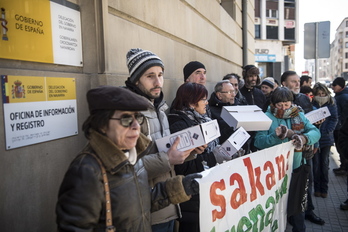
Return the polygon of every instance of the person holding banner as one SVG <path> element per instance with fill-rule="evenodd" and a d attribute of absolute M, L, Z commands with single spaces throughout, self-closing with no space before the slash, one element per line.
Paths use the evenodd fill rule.
<path fill-rule="evenodd" d="M 330 147 L 334 145 L 334 138 L 333 133 L 335 129 L 336 125 L 338 121 L 338 117 L 337 106 L 333 97 L 331 97 L 329 89 L 324 85 L 319 82 L 314 85 L 313 90 L 313 106 L 316 108 L 327 107 L 331 115 L 321 124 L 319 126 L 321 134 L 321 137 L 319 141 L 319 148 L 318 152 L 314 155 L 313 160 L 313 166 L 314 188 L 314 196 L 319 197 L 326 198 L 328 193 L 328 184 L 329 180 L 328 176 Z"/>
<path fill-rule="evenodd" d="M 159 182 L 151 188 L 148 182 L 148 174 L 145 168 L 143 159 L 154 144 L 147 137 L 140 132 L 140 127 L 147 119 L 140 112 L 148 109 L 149 103 L 143 98 L 126 89 L 112 86 L 102 86 L 88 91 L 87 98 L 90 114 L 84 123 L 82 128 L 87 139 L 88 143 L 72 162 L 67 171 L 60 187 L 56 209 L 58 229 L 59 232 L 68 231 L 144 231 L 151 232 L 151 212 L 161 209 L 171 204 L 177 204 L 189 200 L 191 196 L 199 193 L 199 184 L 193 179 L 203 177 L 196 173 L 185 177 L 181 176 L 172 177 L 164 182 Z"/>
<path fill-rule="evenodd" d="M 168 116 L 171 134 L 172 133 L 206 122 L 213 120 L 206 115 L 206 107 L 208 103 L 207 99 L 208 93 L 207 89 L 201 84 L 186 82 L 178 88 L 176 95 L 176 100 L 173 106 L 173 111 Z M 219 139 L 215 139 L 207 144 L 203 153 L 197 155 L 196 159 L 191 160 L 179 165 L 175 165 L 176 174 L 185 176 L 194 173 L 201 172 L 214 166 L 218 163 L 221 163 L 226 160 L 230 160 L 232 158 L 219 153 L 217 148 L 219 143 Z M 188 231 L 193 232 L 200 232 L 199 223 L 199 195 L 195 195 L 190 200 L 185 203 L 180 204 L 182 214 L 182 218 L 180 219 L 179 232 L 184 232 Z"/>
<path fill-rule="evenodd" d="M 287 87 L 278 87 L 273 93 L 271 97 L 271 103 L 267 110 L 266 114 L 272 121 L 269 131 L 258 131 L 255 136 L 254 145 L 259 149 L 265 149 L 288 141 L 293 140 L 295 148 L 293 163 L 293 169 L 297 168 L 301 165 L 302 157 L 302 148 L 306 145 L 312 145 L 320 139 L 320 131 L 313 125 L 312 125 L 298 106 L 292 104 L 294 99 L 293 94 Z M 298 214 L 290 216 L 289 220 L 293 227 L 292 232 L 301 232 L 305 231 L 305 216 L 304 211 Z M 292 202 L 290 198 L 288 202 Z"/>

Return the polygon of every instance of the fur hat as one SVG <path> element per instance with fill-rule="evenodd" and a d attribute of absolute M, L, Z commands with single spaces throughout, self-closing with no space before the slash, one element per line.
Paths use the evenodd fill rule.
<path fill-rule="evenodd" d="M 184 69 L 183 67 L 184 78 L 184 82 L 186 82 L 186 81 L 191 74 L 196 70 L 200 68 L 206 69 L 205 68 L 205 66 L 201 63 L 197 61 L 192 61 L 185 65 Z"/>
<path fill-rule="evenodd" d="M 256 66 L 252 65 L 247 65 L 243 67 L 243 70 L 242 75 L 244 79 L 249 76 L 255 75 L 259 76 L 260 73 L 258 68 Z"/>
<path fill-rule="evenodd" d="M 149 105 L 148 101 L 142 97 L 134 93 L 127 89 L 119 87 L 111 86 L 100 86 L 92 89 L 87 92 L 87 100 L 89 108 L 90 113 L 95 110 L 111 110 L 134 111 L 143 111 L 148 109 Z"/>
<path fill-rule="evenodd" d="M 345 79 L 342 77 L 338 77 L 335 79 L 334 80 L 332 83 L 332 86 L 334 86 L 338 85 L 343 88 L 344 88 L 346 84 L 345 83 Z"/>
<path fill-rule="evenodd" d="M 129 79 L 132 83 L 136 83 L 144 73 L 146 70 L 154 66 L 159 66 L 163 69 L 164 69 L 164 65 L 161 59 L 156 55 L 150 51 L 139 49 L 141 48 L 138 48 L 134 49 L 130 49 L 128 52 L 126 56 L 127 60 L 127 66 L 129 71 L 129 75 L 130 75 Z"/>

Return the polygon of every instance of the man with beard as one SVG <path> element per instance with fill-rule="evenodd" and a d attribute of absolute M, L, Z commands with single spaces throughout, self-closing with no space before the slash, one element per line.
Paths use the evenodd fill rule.
<path fill-rule="evenodd" d="M 260 84 L 259 70 L 256 66 L 252 65 L 246 65 L 243 69 L 242 75 L 244 79 L 245 83 L 243 87 L 240 90 L 241 94 L 246 98 L 248 105 L 256 105 L 262 109 L 263 109 L 266 99 L 264 95 L 260 89 L 256 88 L 256 86 Z"/>
<path fill-rule="evenodd" d="M 299 106 L 303 109 L 305 113 L 307 113 L 313 110 L 313 107 L 308 97 L 304 94 L 300 93 L 300 78 L 295 71 L 287 71 L 282 74 L 281 79 L 281 84 L 286 87 L 290 89 L 293 93 L 294 95 L 294 99 L 293 103 Z M 320 225 L 324 225 L 325 221 L 313 213 L 314 207 L 312 200 L 312 186 L 313 178 L 312 171 L 310 171 L 309 176 L 308 188 L 307 193 L 307 208 L 305 212 L 305 219 L 310 221 L 313 223 Z M 308 164 L 312 167 L 312 157 L 306 159 Z"/>
<path fill-rule="evenodd" d="M 141 130 L 142 133 L 150 136 L 153 141 L 166 136 L 170 135 L 169 124 L 165 111 L 168 107 L 163 99 L 163 92 L 162 94 L 164 66 L 162 61 L 158 56 L 151 52 L 137 48 L 138 49 L 131 49 L 127 54 L 127 64 L 130 76 L 125 83 L 128 89 L 145 98 L 150 104 L 149 110 L 142 112 L 146 117 L 148 123 L 143 123 Z M 167 153 L 158 151 L 156 146 L 153 146 L 151 151 L 143 159 L 145 167 L 148 173 L 149 183 L 151 187 L 157 183 L 166 180 L 171 177 L 175 176 L 174 165 L 183 163 L 193 149 L 183 152 L 177 150 L 176 148 L 180 140 L 177 139 Z M 172 204 L 167 207 L 151 214 L 152 222 L 152 231 L 157 232 L 173 232 L 174 220 L 178 218 L 180 210 L 177 206 Z"/>

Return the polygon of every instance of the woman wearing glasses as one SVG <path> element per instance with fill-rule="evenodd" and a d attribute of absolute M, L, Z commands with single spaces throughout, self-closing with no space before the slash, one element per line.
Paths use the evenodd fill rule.
<path fill-rule="evenodd" d="M 193 178 L 199 178 L 200 174 L 194 174 L 186 177 L 178 176 L 157 184 L 151 189 L 148 183 L 148 176 L 143 164 L 142 158 L 153 145 L 140 131 L 140 125 L 144 123 L 145 117 L 139 111 L 147 110 L 148 104 L 146 100 L 126 89 L 112 86 L 102 86 L 88 91 L 87 98 L 90 114 L 82 128 L 88 141 L 87 145 L 72 162 L 65 175 L 59 191 L 58 202 L 56 207 L 58 231 L 151 231 L 151 212 L 158 210 L 170 204 L 177 204 L 190 199 L 190 195 L 198 194 L 198 184 Z"/>
<path fill-rule="evenodd" d="M 174 110 L 168 116 L 171 134 L 172 133 L 203 123 L 213 120 L 206 116 L 206 107 L 208 103 L 207 99 L 208 93 L 207 89 L 201 84 L 186 82 L 178 88 L 176 95 L 176 100 L 172 107 Z M 181 175 L 187 175 L 189 174 L 203 171 L 208 168 L 215 166 L 220 161 L 232 159 L 228 157 L 224 157 L 218 153 L 216 148 L 220 141 L 216 139 L 204 146 L 195 159 L 183 163 L 179 165 L 175 165 L 176 174 Z M 199 231 L 199 195 L 194 196 L 187 202 L 180 204 L 182 213 L 182 217 L 180 220 L 179 232 L 189 231 L 192 232 Z"/>

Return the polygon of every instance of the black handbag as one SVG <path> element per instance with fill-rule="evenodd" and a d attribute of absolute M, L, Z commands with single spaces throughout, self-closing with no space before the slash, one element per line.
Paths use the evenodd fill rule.
<path fill-rule="evenodd" d="M 287 212 L 287 217 L 298 214 L 305 211 L 306 210 L 307 202 L 308 177 L 311 169 L 311 166 L 307 164 L 304 164 L 304 158 L 302 158 L 301 164 L 298 168 L 294 169 L 292 173 L 291 178 L 288 197 Z"/>

